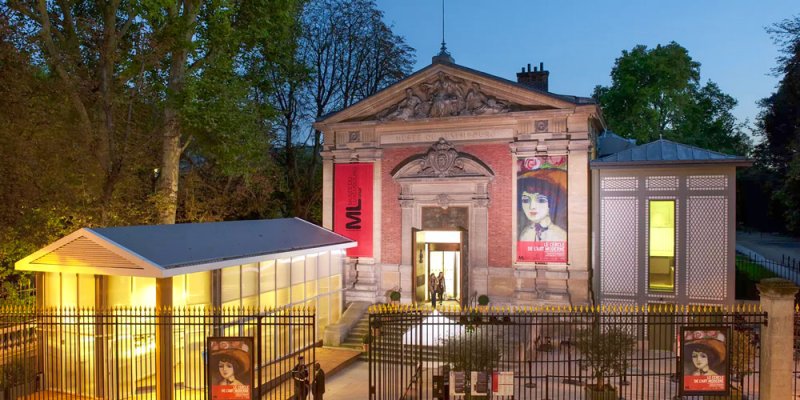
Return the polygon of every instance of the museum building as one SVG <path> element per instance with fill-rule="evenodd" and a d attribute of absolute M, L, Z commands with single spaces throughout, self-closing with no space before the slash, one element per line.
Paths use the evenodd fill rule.
<path fill-rule="evenodd" d="M 429 276 L 445 276 L 445 299 L 473 305 L 478 295 L 487 294 L 494 305 L 587 304 L 592 300 L 614 304 L 675 303 L 732 303 L 735 208 L 735 168 L 749 164 L 747 160 L 661 140 L 641 147 L 606 131 L 600 108 L 592 99 L 548 92 L 549 73 L 543 66 L 522 68 L 514 82 L 458 65 L 447 53 L 438 54 L 432 64 L 384 90 L 345 109 L 322 117 L 314 126 L 326 135 L 323 157 L 323 226 L 359 242 L 347 251 L 346 301 L 385 302 L 390 291 L 399 291 L 403 302 L 423 303 L 430 300 Z M 651 153 L 664 147 L 674 152 L 650 159 Z"/>

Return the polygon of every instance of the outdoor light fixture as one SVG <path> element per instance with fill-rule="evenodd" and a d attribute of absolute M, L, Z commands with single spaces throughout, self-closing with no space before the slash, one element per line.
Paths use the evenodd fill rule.
<path fill-rule="evenodd" d="M 424 259 L 424 256 L 423 251 L 421 248 L 419 252 L 418 263 L 423 263 Z"/>

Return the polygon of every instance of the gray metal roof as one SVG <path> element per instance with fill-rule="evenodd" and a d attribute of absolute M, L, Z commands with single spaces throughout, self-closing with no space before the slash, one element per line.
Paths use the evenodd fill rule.
<path fill-rule="evenodd" d="M 622 151 L 636 146 L 636 140 L 624 138 L 610 131 L 604 131 L 597 139 L 597 149 L 598 157 L 602 157 Z"/>
<path fill-rule="evenodd" d="M 692 146 L 682 144 L 663 139 L 623 150 L 594 160 L 590 163 L 592 168 L 601 168 L 615 166 L 654 165 L 689 164 L 732 164 L 744 166 L 750 165 L 751 161 L 744 157 L 725 154 Z"/>
<path fill-rule="evenodd" d="M 86 229 L 144 258 L 165 269 L 273 254 L 351 243 L 352 240 L 321 227 L 297 218 L 256 220 L 160 225 L 133 226 Z"/>

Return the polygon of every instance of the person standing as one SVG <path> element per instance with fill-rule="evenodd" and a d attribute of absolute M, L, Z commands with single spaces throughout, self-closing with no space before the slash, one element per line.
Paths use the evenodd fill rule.
<path fill-rule="evenodd" d="M 294 381 L 294 400 L 306 400 L 309 392 L 309 371 L 307 366 L 304 362 L 304 358 L 302 355 L 298 357 L 297 363 L 291 372 L 292 377 Z"/>
<path fill-rule="evenodd" d="M 428 287 L 429 291 L 430 298 L 432 306 L 435 310 L 436 306 L 436 297 L 437 293 L 438 283 L 437 279 L 434 273 L 431 273 L 429 277 Z"/>
<path fill-rule="evenodd" d="M 314 379 L 311 390 L 314 400 L 322 400 L 325 389 L 325 374 L 321 367 L 319 363 L 315 363 L 314 366 L 315 371 L 314 375 Z"/>
<path fill-rule="evenodd" d="M 444 299 L 444 295 L 446 287 L 445 278 L 442 270 L 440 272 L 436 280 L 437 282 L 437 286 L 438 298 L 440 303 L 443 303 Z"/>

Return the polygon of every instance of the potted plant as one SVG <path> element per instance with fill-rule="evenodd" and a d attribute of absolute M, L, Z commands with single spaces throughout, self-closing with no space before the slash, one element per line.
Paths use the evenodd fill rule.
<path fill-rule="evenodd" d="M 483 310 L 484 312 L 487 308 L 489 303 L 489 298 L 487 295 L 483 294 L 478 297 L 477 302 L 478 300 L 479 309 Z"/>
<path fill-rule="evenodd" d="M 489 376 L 499 365 L 502 355 L 503 344 L 501 338 L 492 334 L 488 329 L 474 328 L 467 330 L 462 334 L 446 338 L 441 340 L 442 344 L 439 348 L 441 359 L 451 366 L 451 371 L 460 371 L 467 372 L 464 376 L 467 386 L 485 382 L 478 376 L 478 382 L 472 382 L 471 372 L 484 372 L 483 377 Z M 468 393 L 466 398 L 475 400 L 488 398 L 488 396 L 472 396 Z"/>
<path fill-rule="evenodd" d="M 735 328 L 732 333 L 730 352 L 730 356 L 731 388 L 730 396 L 720 397 L 707 397 L 710 399 L 734 399 L 739 400 L 748 398 L 743 394 L 742 383 L 744 377 L 754 372 L 756 352 L 755 344 L 757 335 L 753 330 Z M 738 382 L 738 385 L 733 384 Z"/>
<path fill-rule="evenodd" d="M 0 395 L 2 395 L 2 399 L 9 399 L 19 397 L 27 394 L 25 384 L 31 384 L 35 379 L 35 373 L 32 360 L 26 363 L 22 357 L 15 357 L 8 363 L 0 367 Z"/>
<path fill-rule="evenodd" d="M 367 333 L 363 338 L 362 343 L 364 353 L 369 351 L 369 347 L 373 340 L 373 337 L 371 332 L 367 332 Z"/>
<path fill-rule="evenodd" d="M 391 301 L 393 304 L 397 304 L 399 303 L 401 298 L 401 294 L 399 291 L 395 290 L 394 290 L 392 291 L 391 291 L 389 296 Z"/>
<path fill-rule="evenodd" d="M 587 384 L 584 389 L 586 400 L 614 400 L 618 399 L 616 387 L 607 382 L 607 377 L 624 374 L 628 365 L 628 355 L 635 349 L 635 338 L 622 328 L 615 326 L 601 326 L 595 323 L 591 327 L 579 330 L 576 335 L 575 346 L 582 354 L 581 368 L 591 370 L 595 380 L 595 384 Z"/>

